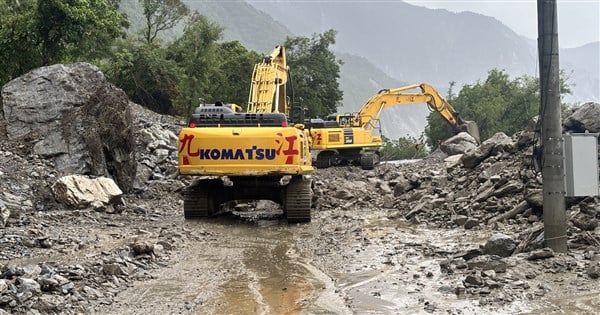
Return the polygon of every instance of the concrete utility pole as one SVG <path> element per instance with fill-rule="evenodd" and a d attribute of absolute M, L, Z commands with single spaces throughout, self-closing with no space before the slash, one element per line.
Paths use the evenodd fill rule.
<path fill-rule="evenodd" d="M 566 235 L 566 224 L 563 157 L 562 131 L 560 101 L 559 54 L 557 23 L 557 0 L 537 0 L 538 32 L 538 48 L 540 68 L 541 118 L 542 127 L 541 134 L 543 150 L 542 155 L 543 199 L 544 223 L 544 232 L 546 245 L 557 252 L 567 252 Z"/>

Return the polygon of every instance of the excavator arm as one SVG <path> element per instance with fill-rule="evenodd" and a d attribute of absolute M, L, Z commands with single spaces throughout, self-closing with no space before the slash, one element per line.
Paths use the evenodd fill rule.
<path fill-rule="evenodd" d="M 353 127 L 361 127 L 367 130 L 373 130 L 378 125 L 381 112 L 384 109 L 398 105 L 420 103 L 426 103 L 430 109 L 436 111 L 453 129 L 457 133 L 463 131 L 467 132 L 479 142 L 479 132 L 478 127 L 475 122 L 462 120 L 452 106 L 430 85 L 422 83 L 391 89 L 385 89 L 372 96 L 361 108 L 354 118 Z M 422 92 L 406 92 L 419 88 Z"/>
<path fill-rule="evenodd" d="M 285 88 L 288 78 L 288 67 L 286 61 L 285 50 L 283 46 L 276 46 L 269 55 L 264 58 L 261 62 L 256 64 L 254 68 L 252 78 L 248 101 L 248 112 L 253 113 L 266 113 L 277 112 L 289 115 L 288 110 L 286 93 Z"/>

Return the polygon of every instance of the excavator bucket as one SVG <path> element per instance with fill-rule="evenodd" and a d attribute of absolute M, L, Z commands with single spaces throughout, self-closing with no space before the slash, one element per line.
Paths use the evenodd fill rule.
<path fill-rule="evenodd" d="M 474 121 L 461 121 L 460 127 L 459 127 L 461 131 L 464 131 L 471 135 L 476 141 L 479 145 L 480 143 L 480 136 L 478 126 Z"/>

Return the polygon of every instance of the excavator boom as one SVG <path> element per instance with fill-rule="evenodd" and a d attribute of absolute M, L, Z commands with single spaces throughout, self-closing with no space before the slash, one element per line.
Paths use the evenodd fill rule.
<path fill-rule="evenodd" d="M 288 78 L 288 69 L 285 54 L 285 48 L 282 46 L 276 46 L 271 53 L 262 60 L 262 62 L 255 64 L 253 72 L 248 101 L 248 112 L 253 113 L 264 113 L 279 112 L 288 115 L 288 110 L 286 93 L 285 88 Z"/>

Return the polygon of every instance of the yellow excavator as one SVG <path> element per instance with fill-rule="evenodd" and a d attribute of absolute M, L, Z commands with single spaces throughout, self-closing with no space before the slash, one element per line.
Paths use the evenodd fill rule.
<path fill-rule="evenodd" d="M 357 113 L 336 115 L 331 119 L 324 120 L 320 119 L 312 119 L 308 123 L 312 139 L 311 150 L 317 154 L 315 164 L 316 168 L 325 168 L 343 163 L 358 164 L 364 169 L 373 169 L 380 159 L 380 151 L 383 146 L 382 136 L 373 134 L 376 129 L 380 130 L 380 114 L 384 109 L 398 105 L 420 103 L 426 103 L 431 110 L 438 112 L 441 116 L 453 129 L 457 133 L 464 131 L 470 134 L 479 144 L 479 130 L 475 122 L 462 120 L 448 102 L 430 85 L 422 83 L 391 89 L 385 89 L 372 96 L 360 109 Z M 410 92 L 418 88 L 420 88 L 420 92 Z"/>
<path fill-rule="evenodd" d="M 218 102 L 198 107 L 191 116 L 187 126 L 180 130 L 178 146 L 178 168 L 180 174 L 197 176 L 196 180 L 183 190 L 184 215 L 186 219 L 207 217 L 215 214 L 223 203 L 240 200 L 270 200 L 281 204 L 286 218 L 290 222 L 307 222 L 311 220 L 312 182 L 310 174 L 314 169 L 311 164 L 309 137 L 306 131 L 291 124 L 288 120 L 288 108 L 285 86 L 288 74 L 284 47 L 278 45 L 268 56 L 255 65 L 246 112 L 241 111 L 239 106 Z"/>

